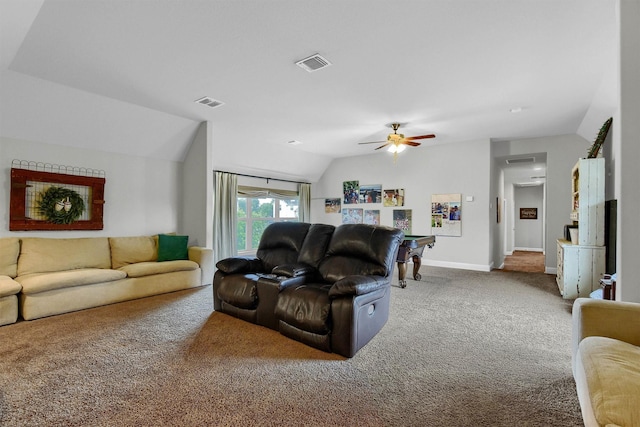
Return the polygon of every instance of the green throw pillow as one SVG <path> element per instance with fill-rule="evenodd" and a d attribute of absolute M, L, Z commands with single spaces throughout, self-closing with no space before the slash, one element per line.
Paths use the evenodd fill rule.
<path fill-rule="evenodd" d="M 181 236 L 160 234 L 158 244 L 158 261 L 184 260 L 188 260 L 188 236 Z"/>

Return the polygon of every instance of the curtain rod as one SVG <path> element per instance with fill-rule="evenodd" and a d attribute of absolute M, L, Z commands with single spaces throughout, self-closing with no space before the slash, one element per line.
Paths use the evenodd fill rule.
<path fill-rule="evenodd" d="M 234 174 L 240 176 L 254 178 L 261 179 L 265 179 L 269 184 L 269 180 L 285 182 L 300 184 L 308 184 L 308 182 L 297 181 L 274 178 L 263 177 L 261 176 L 243 174 L 230 172 L 219 170 L 214 170 L 214 172 L 220 172 Z"/>

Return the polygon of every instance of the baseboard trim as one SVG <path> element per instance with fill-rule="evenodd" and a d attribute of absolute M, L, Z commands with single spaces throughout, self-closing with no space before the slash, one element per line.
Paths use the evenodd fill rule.
<path fill-rule="evenodd" d="M 518 250 L 522 251 L 537 252 L 543 252 L 544 254 L 544 248 L 536 248 L 518 247 L 514 247 L 514 251 Z"/>
<path fill-rule="evenodd" d="M 437 267 L 441 267 L 457 269 L 469 270 L 487 272 L 491 271 L 491 265 L 482 265 L 465 263 L 449 262 L 445 261 L 427 260 L 423 259 L 423 265 Z"/>

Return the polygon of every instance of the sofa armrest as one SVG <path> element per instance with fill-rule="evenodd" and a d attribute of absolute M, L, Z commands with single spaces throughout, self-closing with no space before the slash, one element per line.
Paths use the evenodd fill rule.
<path fill-rule="evenodd" d="M 620 340 L 640 347 L 640 304 L 636 303 L 584 298 L 577 298 L 574 303 L 572 313 L 572 356 L 576 355 L 580 341 L 584 338 L 590 336 L 599 336 Z"/>
<path fill-rule="evenodd" d="M 389 286 L 389 279 L 386 277 L 375 275 L 349 275 L 335 282 L 329 290 L 329 297 L 332 298 L 351 295 L 363 295 L 369 293 L 387 286 Z"/>
<path fill-rule="evenodd" d="M 208 248 L 200 247 L 196 246 L 188 247 L 188 254 L 189 260 L 196 262 L 200 266 L 201 270 L 201 285 L 210 284 L 213 277 L 214 270 L 213 259 L 213 250 Z"/>
<path fill-rule="evenodd" d="M 272 269 L 272 273 L 278 276 L 292 277 L 296 277 L 308 275 L 314 273 L 316 270 L 311 266 L 305 263 L 296 263 L 292 264 L 281 265 L 277 266 Z"/>
<path fill-rule="evenodd" d="M 227 274 L 250 273 L 264 272 L 264 267 L 261 260 L 256 257 L 246 256 L 248 257 L 232 257 L 221 260 L 216 263 L 216 268 Z"/>

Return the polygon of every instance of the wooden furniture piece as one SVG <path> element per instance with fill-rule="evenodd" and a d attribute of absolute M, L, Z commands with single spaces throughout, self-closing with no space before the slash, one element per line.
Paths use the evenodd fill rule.
<path fill-rule="evenodd" d="M 398 252 L 397 259 L 399 282 L 400 288 L 406 288 L 406 262 L 411 259 L 413 262 L 413 276 L 414 280 L 420 280 L 421 276 L 419 273 L 419 269 L 421 265 L 421 258 L 425 247 L 433 248 L 435 241 L 435 236 L 431 235 L 426 236 L 406 235 L 404 240 L 400 245 Z"/>
<path fill-rule="evenodd" d="M 600 288 L 600 279 L 606 271 L 606 250 L 604 236 L 604 182 L 605 178 L 604 167 L 604 158 L 579 159 L 572 171 L 571 177 L 572 195 L 572 210 L 570 218 L 578 228 L 577 244 L 573 244 L 569 241 L 562 239 L 557 240 L 557 275 L 556 279 L 560 292 L 565 299 L 573 299 L 579 297 L 588 297 L 591 292 Z"/>

